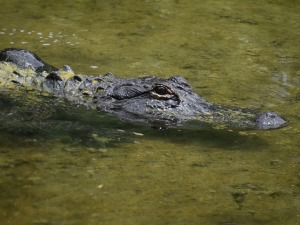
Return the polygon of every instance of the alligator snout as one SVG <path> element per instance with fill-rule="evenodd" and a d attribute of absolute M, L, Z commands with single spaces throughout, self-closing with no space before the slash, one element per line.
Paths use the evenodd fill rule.
<path fill-rule="evenodd" d="M 269 129 L 274 129 L 282 127 L 287 125 L 288 122 L 280 116 L 277 113 L 268 111 L 268 112 L 259 113 L 255 119 L 258 129 L 266 130 Z"/>

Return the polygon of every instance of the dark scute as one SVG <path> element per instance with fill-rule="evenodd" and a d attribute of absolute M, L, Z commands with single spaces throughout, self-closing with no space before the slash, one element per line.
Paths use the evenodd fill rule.
<path fill-rule="evenodd" d="M 82 78 L 77 75 L 76 75 L 72 78 L 76 81 L 81 82 L 82 80 Z"/>
<path fill-rule="evenodd" d="M 19 68 L 24 69 L 31 67 L 33 68 L 35 72 L 41 72 L 45 71 L 48 72 L 57 71 L 58 69 L 42 61 L 40 57 L 33 53 L 29 51 L 23 49 L 15 48 L 8 48 L 1 51 L 0 52 L 0 61 L 11 62 L 17 65 Z"/>
<path fill-rule="evenodd" d="M 22 77 L 22 75 L 16 71 L 13 71 L 13 74 L 18 75 L 16 76 Z"/>
<path fill-rule="evenodd" d="M 62 78 L 55 72 L 51 72 L 46 78 L 47 80 L 58 81 L 62 81 Z"/>

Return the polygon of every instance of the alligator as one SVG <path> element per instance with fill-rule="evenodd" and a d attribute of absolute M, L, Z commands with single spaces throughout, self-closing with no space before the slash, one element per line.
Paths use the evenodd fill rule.
<path fill-rule="evenodd" d="M 162 128 L 174 127 L 179 128 L 212 129 L 243 130 L 264 130 L 280 128 L 287 125 L 287 121 L 278 114 L 270 111 L 264 112 L 260 112 L 250 109 L 226 106 L 209 102 L 195 93 L 189 83 L 182 76 L 173 76 L 167 79 L 151 76 L 136 78 L 116 78 L 111 72 L 105 75 L 91 76 L 80 74 L 75 74 L 70 66 L 64 66 L 60 69 L 46 63 L 39 57 L 35 54 L 25 49 L 10 48 L 0 51 L 0 93 L 12 93 L 16 92 L 24 94 L 33 93 L 40 96 L 49 96 L 53 98 L 58 102 L 62 99 L 66 100 L 73 106 L 82 106 L 96 111 L 108 113 L 114 115 L 122 120 L 146 123 L 151 124 L 155 127 Z"/>

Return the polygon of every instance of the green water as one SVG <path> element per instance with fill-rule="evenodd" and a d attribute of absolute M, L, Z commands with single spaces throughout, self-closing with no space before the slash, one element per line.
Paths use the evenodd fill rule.
<path fill-rule="evenodd" d="M 100 146 L 84 142 L 74 133 L 61 136 L 58 132 L 43 136 L 33 134 L 25 135 L 0 132 L 0 215 L 1 225 L 33 224 L 41 225 L 102 224 L 165 224 L 246 225 L 250 224 L 275 225 L 296 225 L 300 219 L 300 121 L 299 113 L 300 109 L 300 46 L 300 4 L 298 0 L 256 1 L 213 0 L 199 1 L 162 0 L 128 1 L 69 1 L 41 1 L 1 0 L 0 48 L 15 47 L 26 48 L 38 54 L 49 63 L 57 67 L 68 64 L 78 73 L 95 74 L 111 72 L 119 76 L 132 77 L 151 75 L 166 77 L 176 74 L 182 74 L 200 95 L 211 101 L 224 104 L 270 110 L 278 112 L 289 120 L 289 126 L 280 130 L 247 132 L 174 130 L 157 131 L 145 126 L 105 121 L 105 128 L 114 133 L 119 129 L 125 130 L 127 141 L 111 144 L 99 137 L 104 143 Z"/>

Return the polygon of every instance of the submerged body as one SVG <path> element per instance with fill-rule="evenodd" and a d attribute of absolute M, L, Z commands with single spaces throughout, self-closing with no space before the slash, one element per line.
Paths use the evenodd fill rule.
<path fill-rule="evenodd" d="M 0 92 L 13 92 L 18 89 L 20 91 L 26 93 L 34 91 L 37 95 L 48 96 L 52 96 L 58 99 L 67 99 L 71 104 L 80 105 L 100 111 L 113 114 L 120 118 L 125 120 L 150 123 L 160 127 L 182 127 L 228 129 L 274 129 L 284 126 L 288 123 L 275 112 L 265 112 L 259 113 L 251 110 L 218 105 L 207 101 L 193 92 L 191 87 L 183 77 L 175 76 L 168 79 L 164 79 L 155 77 L 131 78 L 115 78 L 111 73 L 104 75 L 95 76 L 77 75 L 67 65 L 62 69 L 58 70 L 54 67 L 44 62 L 36 55 L 26 50 L 18 49 L 6 49 L 0 52 Z"/>

